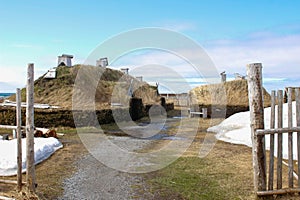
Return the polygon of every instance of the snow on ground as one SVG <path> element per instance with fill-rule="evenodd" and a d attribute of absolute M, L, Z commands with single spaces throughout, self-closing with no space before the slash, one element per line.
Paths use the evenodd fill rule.
<path fill-rule="evenodd" d="M 18 140 L 15 139 L 11 140 L 0 140 L 0 176 L 8 176 L 15 175 L 17 172 L 17 141 Z M 35 146 L 34 145 L 35 157 L 35 164 L 37 164 L 45 160 L 51 156 L 54 152 L 60 148 L 62 148 L 62 144 L 55 138 L 49 137 L 51 138 L 34 138 Z M 26 169 L 26 138 L 22 139 L 22 166 L 24 172 Z"/>
<path fill-rule="evenodd" d="M 218 125 L 208 128 L 207 131 L 211 132 L 215 132 L 217 139 L 230 143 L 248 145 L 246 146 L 252 147 L 251 135 L 250 122 L 250 111 L 246 112 L 241 112 L 233 115 L 226 119 Z M 288 134 L 284 132 L 283 137 L 283 157 L 287 159 L 288 157 Z M 265 129 L 270 129 L 270 118 L 271 108 L 264 108 L 265 125 Z M 284 103 L 283 108 L 283 127 L 288 127 L 288 105 Z M 297 134 L 293 132 L 293 156 L 294 160 L 297 160 Z M 293 101 L 293 126 L 296 126 L 296 105 Z M 270 150 L 270 138 L 268 134 L 266 137 L 266 149 Z M 277 135 L 275 135 L 275 150 L 274 154 L 277 155 Z M 277 127 L 277 105 L 275 111 L 276 115 L 275 122 L 275 127 Z"/>

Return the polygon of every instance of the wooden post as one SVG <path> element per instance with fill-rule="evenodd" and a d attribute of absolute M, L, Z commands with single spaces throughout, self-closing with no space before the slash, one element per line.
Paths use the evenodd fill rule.
<path fill-rule="evenodd" d="M 273 190 L 273 186 L 274 172 L 274 134 L 271 134 L 270 137 L 270 147 L 269 164 L 269 175 L 268 186 L 268 190 Z M 270 124 L 270 128 L 273 129 L 275 128 L 275 103 L 276 93 L 277 92 L 273 91 L 271 93 L 271 113 Z"/>
<path fill-rule="evenodd" d="M 296 102 L 296 121 L 298 128 L 300 125 L 300 88 L 296 88 L 295 90 Z M 300 174 L 300 132 L 297 132 L 297 154 L 298 166 L 297 164 L 298 171 L 298 175 Z M 298 177 L 298 187 L 300 187 L 300 178 Z"/>
<path fill-rule="evenodd" d="M 204 119 L 207 118 L 208 114 L 207 113 L 207 108 L 202 108 L 203 117 Z"/>
<path fill-rule="evenodd" d="M 262 63 L 254 63 L 247 65 L 248 85 L 249 102 L 250 112 L 251 126 L 252 146 L 253 160 L 254 176 L 254 180 L 255 192 L 262 191 L 266 191 L 266 171 L 265 140 L 265 136 L 256 136 L 256 129 L 264 129 L 264 112 L 263 99 L 262 76 Z"/>
<path fill-rule="evenodd" d="M 277 189 L 282 189 L 282 157 L 283 159 L 282 150 L 283 149 L 282 142 L 283 140 L 282 133 L 278 133 L 278 137 L 277 152 Z M 282 128 L 283 124 L 283 91 L 281 90 L 279 90 L 277 94 L 278 98 L 277 97 L 278 103 L 278 122 L 277 126 L 278 128 Z"/>
<path fill-rule="evenodd" d="M 288 181 L 289 188 L 292 188 L 293 186 L 293 132 L 289 132 L 288 135 L 288 178 L 289 176 Z M 288 128 L 292 128 L 293 127 L 292 120 L 292 88 L 288 88 Z"/>
<path fill-rule="evenodd" d="M 26 159 L 27 157 L 26 164 L 26 176 L 27 188 L 29 192 L 34 194 L 35 192 L 35 168 L 34 161 L 35 163 L 34 156 L 34 64 L 28 64 L 27 79 L 26 100 L 27 104 L 26 111 Z"/>
<path fill-rule="evenodd" d="M 21 117 L 21 92 L 19 88 L 18 88 L 16 92 L 16 102 L 17 104 L 16 109 L 16 113 L 17 137 L 17 190 L 19 193 L 22 189 L 22 152 L 21 127 L 21 122 L 22 124 Z"/>

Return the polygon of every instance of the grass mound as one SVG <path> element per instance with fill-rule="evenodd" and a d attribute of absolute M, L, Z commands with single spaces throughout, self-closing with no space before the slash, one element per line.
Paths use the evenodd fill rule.
<path fill-rule="evenodd" d="M 125 74 L 120 71 L 107 68 L 83 65 L 76 65 L 72 67 L 61 66 L 57 67 L 56 79 L 47 79 L 44 74 L 35 81 L 34 86 L 35 93 L 34 95 L 35 103 L 38 103 L 54 105 L 67 109 L 72 109 L 72 99 L 75 83 L 83 86 L 77 90 L 79 99 L 83 104 L 91 102 L 95 102 L 95 107 L 98 109 L 110 108 L 111 102 L 118 103 L 125 103 L 129 100 L 123 97 L 128 94 L 128 90 L 131 85 L 134 88 L 133 93 L 134 97 L 142 98 L 144 103 L 149 103 L 150 104 L 158 100 L 157 88 L 149 85 L 145 82 L 141 82 L 133 77 Z M 21 92 L 22 96 L 22 101 L 26 102 L 26 90 L 24 87 Z M 83 96 L 87 94 L 96 94 L 93 96 Z M 15 96 L 13 96 L 9 99 L 15 101 Z M 77 77 L 80 71 L 80 79 Z M 113 95 L 114 99 L 111 99 Z M 86 101 L 87 97 L 89 101 Z"/>

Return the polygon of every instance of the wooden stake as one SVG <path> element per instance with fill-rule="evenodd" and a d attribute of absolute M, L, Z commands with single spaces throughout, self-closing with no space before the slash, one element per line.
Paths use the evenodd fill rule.
<path fill-rule="evenodd" d="M 255 191 L 262 191 L 266 190 L 266 171 L 265 140 L 265 136 L 256 136 L 256 129 L 264 129 L 264 112 L 263 99 L 262 76 L 262 63 L 254 63 L 247 65 L 248 86 L 249 100 L 250 113 L 251 125 L 252 147 L 253 159 L 254 177 L 254 181 Z"/>
<path fill-rule="evenodd" d="M 270 146 L 269 163 L 269 175 L 268 186 L 268 190 L 273 190 L 273 186 L 274 172 L 274 134 L 271 134 L 270 137 Z M 272 91 L 271 94 L 271 113 L 270 124 L 270 128 L 273 129 L 275 128 L 275 101 L 276 95 L 275 91 Z"/>
<path fill-rule="evenodd" d="M 21 92 L 19 88 L 18 88 L 16 92 L 16 102 L 17 100 L 16 114 L 17 136 L 17 190 L 19 193 L 22 189 L 22 142 L 21 137 L 22 139 L 21 132 L 21 122 L 22 124 L 21 117 Z"/>
<path fill-rule="evenodd" d="M 278 137 L 277 154 L 277 189 L 282 189 L 282 133 L 278 133 Z M 278 122 L 277 126 L 278 128 L 282 128 L 283 124 L 283 119 L 282 121 L 283 113 L 283 91 L 281 90 L 279 90 L 277 94 L 278 100 Z"/>
<path fill-rule="evenodd" d="M 288 184 L 291 189 L 293 186 L 293 132 L 289 132 L 288 135 L 288 178 Z M 288 88 L 288 127 L 290 128 L 293 126 L 292 121 L 292 88 Z"/>
<path fill-rule="evenodd" d="M 34 161 L 35 163 L 34 156 L 34 64 L 28 64 L 27 79 L 26 102 L 27 100 L 26 115 L 26 159 L 27 157 L 26 164 L 26 176 L 27 188 L 29 192 L 34 194 L 35 192 L 35 168 Z"/>
<path fill-rule="evenodd" d="M 296 101 L 296 120 L 297 126 L 300 126 L 300 89 L 298 88 L 295 89 Z M 297 164 L 298 172 L 298 177 L 300 174 L 300 132 L 297 132 L 297 154 L 298 166 Z M 298 187 L 300 187 L 300 178 L 298 178 Z"/>

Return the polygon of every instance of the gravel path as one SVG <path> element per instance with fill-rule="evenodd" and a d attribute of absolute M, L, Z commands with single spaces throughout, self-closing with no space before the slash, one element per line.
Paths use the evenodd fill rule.
<path fill-rule="evenodd" d="M 68 200 L 81 199 L 99 200 L 118 199 L 151 199 L 151 193 L 137 194 L 135 193 L 134 188 L 143 187 L 144 183 L 143 178 L 139 175 L 124 173 L 115 170 L 107 167 L 101 163 L 92 156 L 88 154 L 84 157 L 78 161 L 78 172 L 64 182 L 64 195 L 60 199 Z"/>
<path fill-rule="evenodd" d="M 90 154 L 87 154 L 79 160 L 76 163 L 78 170 L 72 177 L 64 181 L 64 193 L 62 197 L 58 198 L 60 200 L 78 199 L 97 200 L 103 199 L 107 200 L 112 199 L 117 200 L 126 199 L 154 199 L 158 196 L 153 194 L 147 188 L 147 185 L 143 174 L 136 174 L 121 172 L 108 167 L 103 164 Z M 108 139 L 119 147 L 127 151 L 133 152 L 140 151 L 157 139 L 138 139 L 130 137 L 126 137 L 108 136 Z M 93 152 L 103 152 L 107 151 L 100 143 L 99 147 L 103 147 Z M 178 120 L 172 120 L 168 121 L 168 125 L 175 123 Z M 149 158 L 144 159 L 140 162 L 144 164 L 148 162 Z M 113 157 L 118 157 L 118 155 L 110 155 Z"/>

